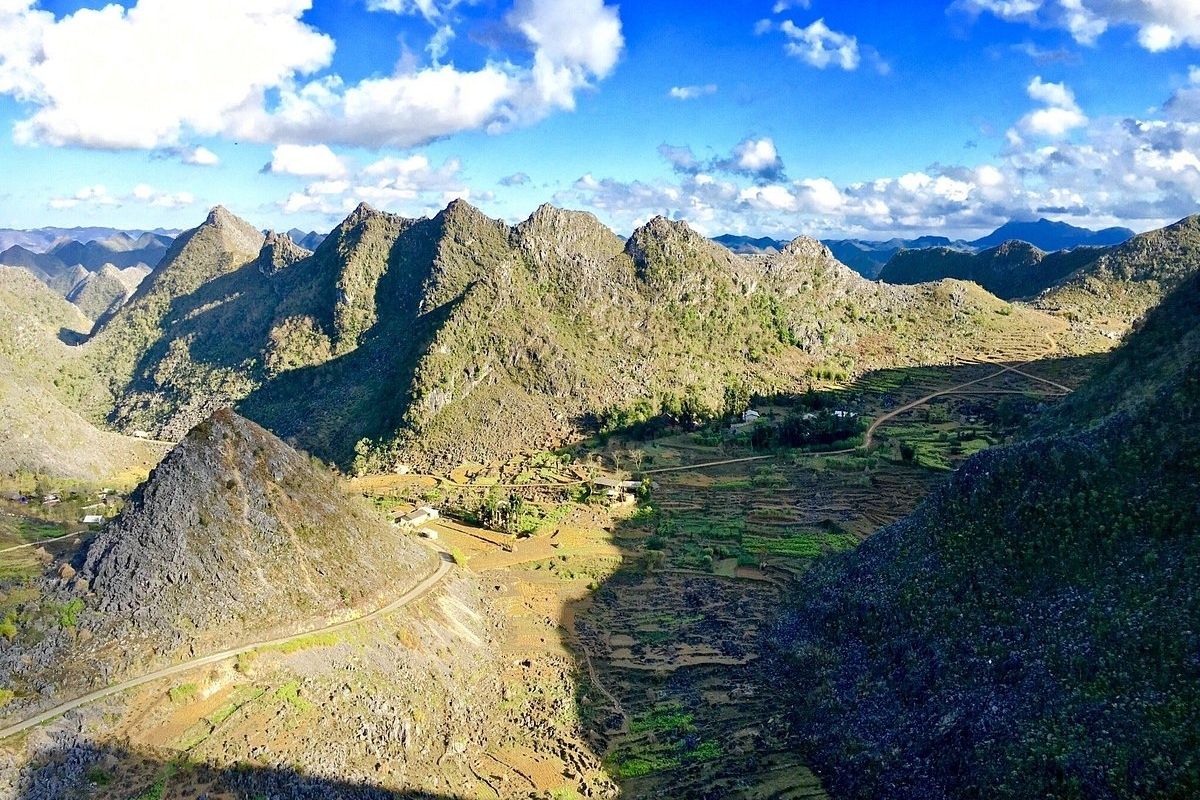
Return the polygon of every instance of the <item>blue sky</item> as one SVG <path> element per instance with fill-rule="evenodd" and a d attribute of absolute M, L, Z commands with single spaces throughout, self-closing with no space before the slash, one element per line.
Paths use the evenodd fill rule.
<path fill-rule="evenodd" d="M 1200 209 L 1200 6 L 1187 0 L 934 0 L 895 2 L 735 0 L 721 3 L 566 0 L 140 0 L 123 3 L 0 1 L 0 158 L 6 177 L 0 189 L 0 227 L 85 224 L 191 227 L 217 202 L 264 227 L 329 229 L 361 200 L 409 216 L 428 214 L 461 195 L 492 215 L 518 221 L 544 201 L 591 211 L 623 234 L 657 213 L 688 220 L 705 233 L 884 236 L 919 233 L 974 235 L 1012 217 L 1048 216 L 1086 225 L 1126 224 L 1144 230 Z"/>

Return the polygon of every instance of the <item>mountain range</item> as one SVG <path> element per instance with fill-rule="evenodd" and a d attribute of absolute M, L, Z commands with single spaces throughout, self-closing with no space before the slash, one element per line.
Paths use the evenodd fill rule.
<path fill-rule="evenodd" d="M 479 460 L 564 440 L 589 417 L 645 399 L 719 408 L 727 385 L 744 383 L 765 392 L 803 379 L 819 367 L 846 374 L 874 366 L 912 363 L 937 352 L 985 352 L 993 325 L 1036 329 L 1049 321 L 960 282 L 899 288 L 868 282 L 840 263 L 819 242 L 800 238 L 766 260 L 741 258 L 680 224 L 657 218 L 623 241 L 590 215 L 544 206 L 515 228 L 490 218 L 459 201 L 431 219 L 409 220 L 360 206 L 310 254 L 286 237 L 265 236 L 221 208 L 199 227 L 182 235 L 128 304 L 100 322 L 88 348 L 108 382 L 97 407 L 111 409 L 107 420 L 124 431 L 143 430 L 174 440 L 218 407 L 229 404 L 285 438 L 341 465 L 376 470 L 407 462 Z M 880 337 L 880 329 L 909 330 L 913 337 Z"/>
<path fill-rule="evenodd" d="M 924 236 L 912 239 L 894 239 L 878 241 L 856 239 L 822 240 L 838 259 L 865 277 L 872 279 L 880 278 L 885 265 L 902 251 L 936 250 L 968 254 L 995 248 L 1012 241 L 1023 242 L 1043 251 L 1050 252 L 1085 247 L 1104 247 L 1120 244 L 1135 236 L 1134 231 L 1124 228 L 1109 228 L 1098 231 L 1043 219 L 1031 222 L 1013 221 L 1006 223 L 987 236 L 972 241 L 954 240 L 937 236 Z M 763 253 L 780 250 L 785 243 L 768 237 L 758 238 L 722 234 L 713 240 L 741 254 Z M 938 255 L 933 261 L 940 259 L 956 263 L 947 255 Z M 957 277 L 949 272 L 936 277 Z M 935 269 L 932 263 L 927 271 Z"/>

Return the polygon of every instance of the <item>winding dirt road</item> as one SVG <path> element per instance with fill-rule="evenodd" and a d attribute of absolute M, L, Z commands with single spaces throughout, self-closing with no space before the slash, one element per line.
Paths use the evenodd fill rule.
<path fill-rule="evenodd" d="M 334 633 L 394 612 L 425 596 L 443 579 L 450 569 L 452 561 L 449 555 L 438 550 L 439 563 L 434 572 L 393 602 L 365 615 L 341 622 L 303 632 L 247 644 L 187 661 L 120 682 L 72 699 L 31 717 L 18 721 L 0 729 L 0 741 L 11 737 L 77 708 L 154 681 L 220 662 L 257 649 L 279 646 L 314 635 Z"/>

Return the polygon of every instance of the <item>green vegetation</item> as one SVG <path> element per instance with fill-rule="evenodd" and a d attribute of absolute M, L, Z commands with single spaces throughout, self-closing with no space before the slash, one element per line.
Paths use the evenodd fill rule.
<path fill-rule="evenodd" d="M 779 662 L 791 677 L 788 696 L 806 755 L 825 774 L 831 793 L 851 797 L 885 796 L 896 786 L 921 787 L 925 796 L 958 797 L 979 793 L 1012 800 L 1052 797 L 1074 798 L 1185 797 L 1200 793 L 1197 732 L 1200 728 L 1200 676 L 1193 635 L 1200 621 L 1200 524 L 1200 326 L 1200 280 L 1193 275 L 1101 369 L 1093 382 L 1037 423 L 1041 436 L 1019 445 L 989 450 L 965 462 L 946 487 L 910 518 L 872 537 L 852 553 L 818 564 L 795 591 L 797 609 L 784 623 Z"/>
<path fill-rule="evenodd" d="M 189 701 L 198 693 L 199 687 L 193 683 L 186 683 L 171 688 L 168 692 L 168 696 L 173 703 L 177 704 Z"/>
<path fill-rule="evenodd" d="M 299 711 L 303 712 L 312 711 L 315 707 L 312 703 L 301 696 L 299 681 L 291 681 L 279 687 L 274 694 L 275 699 L 286 703 Z"/>
<path fill-rule="evenodd" d="M 83 600 L 79 598 L 75 598 L 64 604 L 59 605 L 55 607 L 56 618 L 60 626 L 67 628 L 72 628 L 76 626 L 78 622 L 78 616 L 85 609 L 85 604 Z"/>

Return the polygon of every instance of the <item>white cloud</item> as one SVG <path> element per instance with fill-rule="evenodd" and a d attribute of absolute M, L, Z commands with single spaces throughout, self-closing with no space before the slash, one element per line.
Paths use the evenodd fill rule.
<path fill-rule="evenodd" d="M 461 177 L 461 163 L 454 158 L 435 167 L 424 154 L 416 154 L 406 157 L 384 157 L 340 179 L 315 181 L 299 192 L 293 192 L 278 205 L 284 214 L 315 213 L 330 216 L 343 215 L 363 200 L 383 209 L 412 216 L 431 213 L 456 197 L 469 198 L 473 194 Z"/>
<path fill-rule="evenodd" d="M 673 99 L 682 100 L 690 100 L 715 94 L 718 90 L 717 84 L 707 84 L 705 85 L 698 85 L 680 86 L 672 87 L 668 92 L 668 96 Z"/>
<path fill-rule="evenodd" d="M 208 135 L 223 131 L 229 113 L 255 100 L 263 91 L 329 64 L 334 41 L 299 21 L 299 15 L 310 6 L 307 0 L 142 0 L 128 11 L 115 3 L 98 10 L 84 9 L 53 22 L 25 2 L 5 0 L 10 9 L 2 29 L 11 24 L 33 29 L 15 58 L 4 52 L 0 88 L 38 106 L 32 115 L 14 128 L 16 141 L 117 149 L 134 148 L 146 149 L 175 144 L 186 130 Z"/>
<path fill-rule="evenodd" d="M 973 15 L 989 13 L 1008 21 L 1052 26 L 1067 30 L 1080 44 L 1092 44 L 1109 29 L 1116 26 L 1129 26 L 1137 28 L 1137 40 L 1142 47 L 1155 53 L 1184 46 L 1200 47 L 1200 5 L 1193 0 L 956 0 L 952 7 Z"/>
<path fill-rule="evenodd" d="M 199 166 L 217 166 L 220 162 L 220 158 L 213 152 L 207 148 L 202 146 L 198 146 L 192 149 L 186 150 L 182 155 L 182 160 L 187 164 Z"/>
<path fill-rule="evenodd" d="M 84 9 L 63 18 L 32 8 L 32 0 L 0 0 L 0 92 L 30 103 L 35 109 L 13 129 L 18 142 L 116 149 L 165 149 L 192 135 L 218 135 L 254 142 L 409 147 L 468 130 L 499 132 L 575 107 L 577 95 L 613 72 L 624 45 L 618 9 L 600 0 L 517 0 L 502 23 L 520 36 L 523 52 L 493 58 L 471 71 L 440 63 L 455 30 L 443 19 L 458 3 L 426 0 L 380 0 L 372 8 L 420 14 L 439 22 L 427 46 L 434 63 L 423 68 L 402 57 L 394 73 L 349 84 L 336 74 L 318 74 L 331 64 L 334 40 L 300 21 L 312 0 L 140 0 L 129 10 L 114 4 L 99 10 Z"/>
<path fill-rule="evenodd" d="M 772 139 L 764 137 L 759 139 L 746 139 L 734 148 L 733 158 L 737 168 L 744 172 L 759 174 L 776 171 L 782 166 L 775 143 Z"/>
<path fill-rule="evenodd" d="M 656 214 L 687 220 L 704 233 L 742 233 L 790 238 L 800 233 L 886 239 L 896 235 L 942 233 L 949 236 L 980 235 L 1011 219 L 1044 216 L 1093 227 L 1121 224 L 1143 230 L 1160 226 L 1195 212 L 1200 205 L 1200 118 L 1180 101 L 1166 104 L 1163 119 L 1109 118 L 1093 121 L 1034 115 L 1049 108 L 1071 113 L 1078 104 L 1067 86 L 1038 79 L 1026 86 L 1031 97 L 1044 106 L 1015 124 L 1009 147 L 991 162 L 972 165 L 935 165 L 924 170 L 852 183 L 835 183 L 819 176 L 790 181 L 738 172 L 735 158 L 700 161 L 689 147 L 660 147 L 660 153 L 677 166 L 672 180 L 624 182 L 589 174 L 556 198 L 560 202 L 589 206 L 603 214 L 612 225 L 627 230 Z M 1200 71 L 1189 71 L 1189 82 L 1175 97 L 1200 86 Z M 1070 139 L 1041 136 L 1069 129 L 1078 134 Z M 1037 139 L 1026 140 L 1019 131 L 1039 130 Z"/>
<path fill-rule="evenodd" d="M 849 71 L 857 69 L 861 61 L 858 43 L 856 37 L 832 30 L 827 25 L 823 19 L 819 19 L 802 29 L 789 19 L 780 24 L 780 29 L 789 39 L 785 49 L 788 54 L 801 59 L 812 66 L 822 69 L 834 65 Z"/>
<path fill-rule="evenodd" d="M 275 147 L 272 154 L 272 161 L 263 169 L 272 173 L 306 177 L 336 178 L 346 174 L 347 168 L 346 163 L 326 145 L 302 145 L 284 144 Z"/>
<path fill-rule="evenodd" d="M 811 7 L 811 0 L 777 0 L 772 8 L 772 13 L 778 15 L 794 8 L 806 10 Z"/>
<path fill-rule="evenodd" d="M 1028 84 L 1027 93 L 1031 98 L 1044 106 L 1031 112 L 1019 121 L 1018 128 L 1028 135 L 1053 138 L 1060 138 L 1073 130 L 1084 126 L 1088 123 L 1088 119 L 1077 103 L 1073 93 L 1064 83 L 1054 83 L 1044 82 L 1038 75 Z"/>
<path fill-rule="evenodd" d="M 51 198 L 48 203 L 49 208 L 56 210 L 68 210 L 82 207 L 89 208 L 117 207 L 128 203 L 144 205 L 157 208 L 171 209 L 189 206 L 195 203 L 195 197 L 189 192 L 164 192 L 144 183 L 136 185 L 129 193 L 122 196 L 114 196 L 105 186 L 100 184 L 84 187 L 71 195 Z"/>

